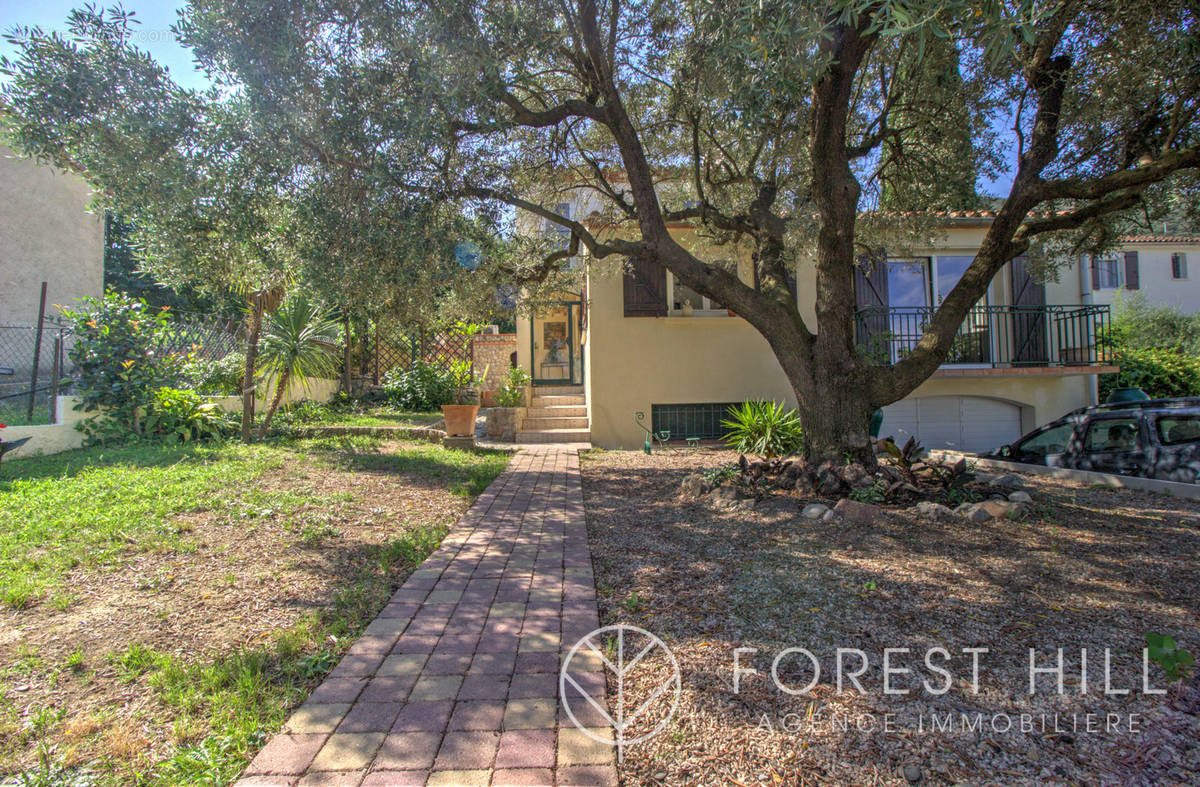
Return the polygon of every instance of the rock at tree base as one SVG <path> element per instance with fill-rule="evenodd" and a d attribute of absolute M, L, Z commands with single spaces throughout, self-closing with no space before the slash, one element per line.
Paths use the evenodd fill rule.
<path fill-rule="evenodd" d="M 838 513 L 846 524 L 855 525 L 871 525 L 884 518 L 885 514 L 884 510 L 878 506 L 847 499 L 842 499 L 836 505 L 833 510 Z"/>

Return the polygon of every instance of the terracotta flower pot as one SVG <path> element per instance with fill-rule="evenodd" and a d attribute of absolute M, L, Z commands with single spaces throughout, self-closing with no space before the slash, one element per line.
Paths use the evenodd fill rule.
<path fill-rule="evenodd" d="M 441 405 L 445 423 L 445 431 L 448 436 L 470 436 L 474 435 L 476 417 L 480 406 L 475 404 L 467 405 Z"/>

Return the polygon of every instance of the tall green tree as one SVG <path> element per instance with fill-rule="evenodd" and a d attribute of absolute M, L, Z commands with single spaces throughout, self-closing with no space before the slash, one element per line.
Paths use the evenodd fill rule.
<path fill-rule="evenodd" d="M 204 65 L 234 84 L 290 145 L 318 160 L 436 201 L 471 205 L 484 212 L 517 209 L 565 228 L 594 261 L 633 258 L 665 267 L 687 286 L 737 312 L 766 338 L 797 395 L 810 455 L 870 457 L 867 423 L 874 409 L 904 397 L 938 368 L 969 309 L 1009 259 L 1110 243 L 1121 223 L 1151 206 L 1160 185 L 1191 177 L 1200 160 L 1200 19 L 1189 1 L 808 0 L 648 1 L 632 0 L 419 0 L 366 6 L 335 0 L 191 0 L 180 27 Z M 854 270 L 880 243 L 916 237 L 912 225 L 860 213 L 889 196 L 905 201 L 925 198 L 943 176 L 961 183 L 963 164 L 1005 160 L 1008 151 L 1016 161 L 1012 184 L 971 266 L 932 316 L 914 349 L 893 366 L 877 367 L 855 349 Z M 815 320 L 802 317 L 786 281 L 801 263 L 815 265 Z M 557 212 L 566 185 L 601 196 L 607 207 L 587 222 Z M 731 252 L 711 245 L 748 247 L 758 269 L 758 288 L 743 282 L 722 262 Z M 960 134 L 963 117 L 974 130 L 1009 118 L 1014 131 L 1001 137 Z M 691 247 L 667 230 L 674 222 L 692 222 L 707 245 Z M 569 255 L 556 250 L 529 270 L 548 274 L 564 265 Z"/>

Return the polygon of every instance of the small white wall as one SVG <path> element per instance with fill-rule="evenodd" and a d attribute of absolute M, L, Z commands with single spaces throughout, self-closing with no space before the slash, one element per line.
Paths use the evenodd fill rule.
<path fill-rule="evenodd" d="M 40 454 L 49 455 L 82 447 L 84 434 L 76 429 L 76 425 L 91 414 L 73 409 L 79 400 L 72 396 L 61 396 L 56 398 L 56 423 L 45 425 L 19 426 L 9 426 L 0 432 L 0 439 L 6 442 L 14 441 L 28 436 L 33 438 L 22 447 L 6 455 L 5 459 L 21 458 Z"/>
<path fill-rule="evenodd" d="M 336 379 L 322 378 L 311 378 L 304 383 L 294 380 L 289 381 L 280 406 L 285 406 L 304 400 L 323 402 L 331 401 L 340 389 L 340 381 Z M 260 382 L 256 390 L 256 410 L 263 410 L 270 405 L 275 393 L 275 376 L 269 376 Z M 238 403 L 236 409 L 240 410 L 240 397 L 234 397 Z"/>

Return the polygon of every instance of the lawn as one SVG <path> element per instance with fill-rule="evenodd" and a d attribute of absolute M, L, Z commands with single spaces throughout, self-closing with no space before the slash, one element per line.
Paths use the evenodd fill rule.
<path fill-rule="evenodd" d="M 869 527 L 802 518 L 795 498 L 770 498 L 747 511 L 677 501 L 675 493 L 686 474 L 727 464 L 736 454 L 708 450 L 694 453 L 591 452 L 581 461 L 586 511 L 603 624 L 632 623 L 665 639 L 683 672 L 680 704 L 664 733 L 624 751 L 622 781 L 640 784 L 906 784 L 912 776 L 927 784 L 1200 784 L 1200 678 L 1172 685 L 1154 662 L 1148 668 L 1150 687 L 1171 689 L 1167 696 L 1143 694 L 1141 650 L 1148 632 L 1173 634 L 1182 648 L 1200 653 L 1200 502 L 1063 482 L 1026 480 L 1035 500 L 1029 515 L 980 523 L 930 521 L 898 509 Z M 819 660 L 822 676 L 808 694 L 791 696 L 771 682 L 772 659 L 787 647 L 807 648 Z M 861 649 L 870 659 L 863 692 L 835 686 L 838 647 Z M 664 683 L 662 665 L 651 665 L 622 684 L 624 706 L 636 707 Z M 1065 694 L 1057 695 L 1052 676 L 1040 678 L 1038 694 L 1027 695 L 1030 648 L 1041 666 L 1052 665 L 1058 647 L 1064 648 Z M 949 652 L 950 692 L 933 696 L 918 681 L 940 685 L 940 677 L 924 666 L 926 652 L 939 645 Z M 894 654 L 891 666 L 912 669 L 891 679 L 907 696 L 882 693 L 882 649 L 908 647 L 908 654 Z M 781 661 L 782 681 L 801 690 L 813 677 L 805 655 Z M 733 690 L 734 649 L 758 648 L 739 655 L 739 666 L 757 668 Z M 978 692 L 972 688 L 970 647 L 983 647 Z M 1112 688 L 1128 695 L 1104 695 L 1104 648 L 1110 648 Z M 1089 649 L 1088 686 L 1080 684 L 1080 649 Z M 650 729 L 666 710 L 652 707 L 637 729 Z M 1098 714 L 1100 730 L 1088 729 L 1087 713 Z M 618 702 L 615 682 L 609 681 L 609 704 Z M 847 673 L 860 664 L 852 653 L 845 660 Z M 1107 729 L 1108 713 L 1117 713 L 1116 728 Z M 1133 733 L 1127 726 L 1134 713 L 1141 720 Z"/>
<path fill-rule="evenodd" d="M 309 403 L 281 412 L 280 422 L 301 426 L 384 426 L 409 428 L 431 426 L 442 420 L 442 413 L 438 411 L 415 411 L 399 410 L 386 406 L 362 406 L 356 403 L 352 406 L 343 407 Z"/>
<path fill-rule="evenodd" d="M 22 773 L 34 783 L 60 784 L 81 773 L 101 784 L 228 783 L 329 669 L 396 588 L 508 461 L 506 455 L 449 451 L 430 445 L 354 437 L 200 446 L 129 445 L 6 462 L 0 470 L 0 587 L 6 624 L 0 634 L 0 775 Z"/>

